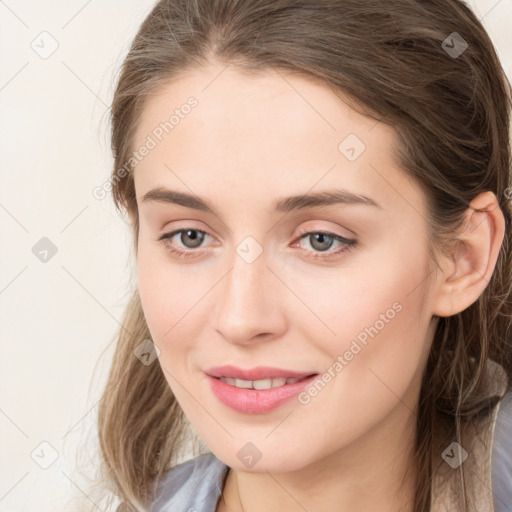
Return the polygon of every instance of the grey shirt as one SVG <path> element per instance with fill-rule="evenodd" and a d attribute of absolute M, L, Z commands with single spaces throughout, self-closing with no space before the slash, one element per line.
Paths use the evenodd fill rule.
<path fill-rule="evenodd" d="M 169 470 L 158 486 L 157 497 L 148 512 L 215 512 L 218 501 L 228 473 L 229 467 L 219 460 L 212 453 L 208 453 L 182 463 Z M 508 392 L 502 400 L 496 421 L 492 452 L 492 480 L 495 512 L 512 512 L 512 392 Z"/>

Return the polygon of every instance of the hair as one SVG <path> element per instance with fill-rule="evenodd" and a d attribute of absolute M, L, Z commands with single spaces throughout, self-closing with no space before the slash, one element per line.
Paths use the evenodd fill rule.
<path fill-rule="evenodd" d="M 483 293 L 470 307 L 452 316 L 439 318 L 423 378 L 417 414 L 414 453 L 418 471 L 414 511 L 429 511 L 432 480 L 432 447 L 437 424 L 447 424 L 453 439 L 460 440 L 463 427 L 482 414 L 488 416 L 500 399 L 490 388 L 489 360 L 501 366 L 509 381 L 512 374 L 511 322 L 512 253 L 511 158 L 510 119 L 512 90 L 491 40 L 478 19 L 464 2 L 456 0 L 395 0 L 391 2 L 367 0 L 160 0 L 143 22 L 121 67 L 111 109 L 111 142 L 115 160 L 112 175 L 112 195 L 117 210 L 128 212 L 136 254 L 139 228 L 133 173 L 120 174 L 134 151 L 133 137 L 148 98 L 160 88 L 185 73 L 217 61 L 249 74 L 278 69 L 321 82 L 363 114 L 390 125 L 396 132 L 396 146 L 392 148 L 402 168 L 420 184 L 428 201 L 427 224 L 429 251 L 436 263 L 436 254 L 450 252 L 470 203 L 480 192 L 493 191 L 505 218 L 505 233 L 494 271 Z M 157 482 L 173 465 L 184 444 L 187 422 L 158 364 L 142 365 L 133 352 L 142 341 L 151 337 L 136 289 L 124 315 L 106 388 L 100 403 L 98 418 L 103 477 L 122 504 L 118 510 L 142 510 L 153 500 Z M 469 44 L 459 56 L 449 55 L 442 42 L 455 31 Z M 462 464 L 457 485 L 465 511 L 468 505 L 465 489 L 468 481 Z"/>

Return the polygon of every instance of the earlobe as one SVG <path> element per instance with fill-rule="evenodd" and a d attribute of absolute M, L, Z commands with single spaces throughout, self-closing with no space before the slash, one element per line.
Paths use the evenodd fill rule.
<path fill-rule="evenodd" d="M 490 191 L 486 191 L 475 197 L 467 211 L 461 230 L 457 234 L 458 241 L 444 270 L 436 294 L 433 312 L 436 316 L 446 317 L 454 315 L 466 309 L 475 302 L 485 289 L 491 279 L 503 240 L 505 228 L 505 220 L 495 195 Z"/>

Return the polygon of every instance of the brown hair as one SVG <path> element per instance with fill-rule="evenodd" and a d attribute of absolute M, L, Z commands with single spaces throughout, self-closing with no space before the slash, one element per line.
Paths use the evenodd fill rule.
<path fill-rule="evenodd" d="M 485 190 L 495 193 L 506 221 L 505 236 L 492 278 L 478 300 L 463 312 L 439 321 L 424 377 L 417 416 L 416 458 L 419 472 L 414 511 L 428 511 L 430 506 L 432 448 L 436 423 L 448 423 L 455 439 L 460 439 L 461 427 L 479 414 L 488 414 L 499 398 L 488 391 L 488 360 L 501 364 L 509 379 L 512 374 L 511 319 L 512 254 L 511 161 L 510 134 L 511 88 L 486 31 L 465 3 L 455 0 L 392 1 L 368 0 L 163 0 L 158 2 L 141 26 L 124 61 L 112 104 L 113 196 L 117 209 L 128 211 L 136 253 L 138 232 L 138 213 L 132 172 L 120 174 L 134 149 L 132 138 L 146 100 L 160 87 L 187 70 L 215 61 L 249 72 L 284 70 L 318 80 L 353 103 L 353 108 L 393 127 L 398 137 L 395 150 L 402 168 L 421 183 L 429 204 L 427 223 L 432 256 L 436 250 L 448 251 L 472 199 Z M 158 364 L 144 365 L 134 356 L 134 348 L 150 336 L 136 289 L 124 317 L 106 389 L 99 407 L 99 435 L 104 477 L 126 508 L 141 509 L 152 501 L 155 485 L 172 465 L 184 443 L 185 419 Z M 460 55 L 449 54 L 445 39 L 456 31 L 469 45 Z M 464 466 L 459 466 L 462 503 L 466 510 Z"/>

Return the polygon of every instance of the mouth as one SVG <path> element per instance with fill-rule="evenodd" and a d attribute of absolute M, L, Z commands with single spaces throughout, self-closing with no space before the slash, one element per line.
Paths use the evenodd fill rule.
<path fill-rule="evenodd" d="M 211 368 L 206 373 L 213 393 L 221 403 L 238 412 L 249 414 L 260 414 L 269 412 L 281 406 L 297 395 L 313 382 L 319 374 L 315 372 L 303 372 L 267 367 L 259 367 L 248 371 L 230 366 Z"/>

